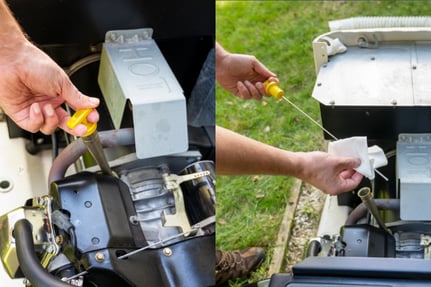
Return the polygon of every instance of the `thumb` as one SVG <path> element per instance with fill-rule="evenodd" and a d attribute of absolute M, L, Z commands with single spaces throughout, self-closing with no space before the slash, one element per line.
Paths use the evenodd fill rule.
<path fill-rule="evenodd" d="M 62 91 L 62 96 L 64 100 L 71 108 L 75 110 L 87 108 L 95 108 L 99 105 L 100 101 L 98 98 L 93 97 L 89 97 L 80 92 L 69 80 L 65 83 L 64 83 Z"/>
<path fill-rule="evenodd" d="M 343 163 L 343 167 L 347 169 L 349 168 L 353 169 L 359 167 L 361 164 L 361 160 L 359 158 L 347 157 L 349 158 L 344 158 Z"/>

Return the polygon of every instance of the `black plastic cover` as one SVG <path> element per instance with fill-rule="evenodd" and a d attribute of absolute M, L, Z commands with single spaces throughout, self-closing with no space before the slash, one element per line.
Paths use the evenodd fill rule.
<path fill-rule="evenodd" d="M 342 240 L 346 246 L 344 250 L 345 254 L 344 255 L 348 257 L 395 257 L 395 240 L 392 235 L 381 229 L 367 224 L 362 224 L 360 225 L 354 225 L 344 226 L 342 229 Z"/>

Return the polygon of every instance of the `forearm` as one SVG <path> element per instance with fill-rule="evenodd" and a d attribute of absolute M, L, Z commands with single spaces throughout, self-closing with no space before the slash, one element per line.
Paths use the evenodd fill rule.
<path fill-rule="evenodd" d="M 219 74 L 224 72 L 223 62 L 224 60 L 229 54 L 217 41 L 215 47 L 215 52 L 216 66 L 215 64 L 216 70 L 216 79 Z"/>
<path fill-rule="evenodd" d="M 25 41 L 25 37 L 20 27 L 14 18 L 10 10 L 4 0 L 0 0 L 0 47 L 6 47 L 12 44 L 12 45 L 18 42 Z"/>
<path fill-rule="evenodd" d="M 230 131 L 221 127 L 216 127 L 216 164 L 217 174 L 222 175 L 236 175 L 257 174 L 280 175 L 286 175 L 300 177 L 304 169 L 304 162 L 301 153 L 296 153 L 287 151 L 270 146 Z"/>
<path fill-rule="evenodd" d="M 216 62 L 222 60 L 225 56 L 229 54 L 217 41 L 216 43 L 215 53 L 216 57 Z"/>

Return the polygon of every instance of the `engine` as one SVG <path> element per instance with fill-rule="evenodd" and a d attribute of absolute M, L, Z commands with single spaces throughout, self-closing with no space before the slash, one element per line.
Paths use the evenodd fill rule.
<path fill-rule="evenodd" d="M 115 168 L 118 177 L 91 172 L 81 172 L 52 183 L 50 195 L 34 198 L 28 201 L 26 206 L 14 210 L 0 218 L 3 246 L 1 256 L 8 273 L 13 279 L 26 275 L 27 279 L 36 286 L 64 286 L 52 279 L 55 284 L 43 277 L 51 275 L 70 284 L 65 286 L 192 286 L 211 285 L 214 275 L 214 224 L 215 182 L 213 161 L 196 161 L 184 167 L 177 176 L 170 169 L 181 163 L 191 161 L 193 157 L 189 154 L 187 158 L 181 157 L 145 166 L 133 161 Z M 33 260 L 29 260 L 29 254 L 35 251 Z M 170 160 L 178 161 L 171 166 L 168 164 Z M 24 222 L 29 224 L 26 231 Z"/>

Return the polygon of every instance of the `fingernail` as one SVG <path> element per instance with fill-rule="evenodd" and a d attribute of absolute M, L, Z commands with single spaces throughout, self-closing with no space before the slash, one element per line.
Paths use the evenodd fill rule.
<path fill-rule="evenodd" d="M 37 104 L 33 104 L 31 107 L 34 113 L 36 114 L 40 114 L 41 112 L 39 104 L 35 103 Z"/>
<path fill-rule="evenodd" d="M 98 105 L 100 101 L 98 100 L 100 99 L 96 98 L 90 97 L 89 100 L 91 104 Z"/>
<path fill-rule="evenodd" d="M 52 106 L 50 105 L 46 105 L 44 109 L 46 114 L 48 115 L 46 116 L 52 116 L 54 115 L 54 111 Z"/>

